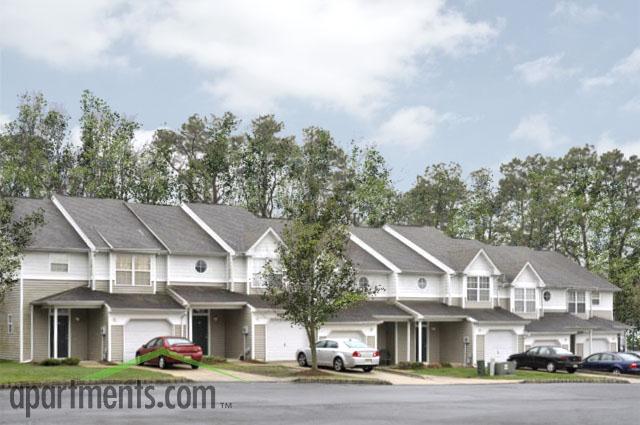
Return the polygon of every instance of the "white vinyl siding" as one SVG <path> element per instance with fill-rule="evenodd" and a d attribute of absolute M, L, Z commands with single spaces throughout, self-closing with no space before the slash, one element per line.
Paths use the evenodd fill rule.
<path fill-rule="evenodd" d="M 490 280 L 488 276 L 469 276 L 467 279 L 467 299 L 470 301 L 490 301 Z"/>
<path fill-rule="evenodd" d="M 7 331 L 8 335 L 13 335 L 13 318 L 12 314 L 8 314 L 7 317 Z"/>
<path fill-rule="evenodd" d="M 67 273 L 69 270 L 69 258 L 67 254 L 50 254 L 49 259 L 50 271 L 53 272 Z"/>
<path fill-rule="evenodd" d="M 116 258 L 116 285 L 121 286 L 151 286 L 151 257 L 147 255 L 140 255 L 118 254 Z"/>
<path fill-rule="evenodd" d="M 43 280 L 89 280 L 89 262 L 87 253 L 66 253 L 44 252 L 25 252 L 23 257 L 22 268 L 22 276 L 24 279 Z M 67 266 L 67 271 L 52 271 L 52 259 L 55 264 L 61 264 L 54 266 L 54 270 L 63 270 L 65 262 Z"/>

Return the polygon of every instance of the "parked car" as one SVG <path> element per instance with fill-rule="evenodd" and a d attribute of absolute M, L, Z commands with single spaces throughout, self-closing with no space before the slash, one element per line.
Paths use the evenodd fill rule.
<path fill-rule="evenodd" d="M 581 368 L 587 370 L 606 372 L 610 372 L 618 375 L 624 373 L 636 374 L 640 372 L 640 358 L 636 354 L 621 352 L 617 353 L 611 352 L 604 352 L 590 355 L 581 363 Z"/>
<path fill-rule="evenodd" d="M 627 353 L 634 355 L 639 358 L 640 358 L 640 351 L 627 351 Z"/>
<path fill-rule="evenodd" d="M 558 370 L 565 370 L 569 373 L 573 373 L 578 369 L 581 359 L 579 356 L 575 356 L 572 352 L 560 347 L 548 346 L 536 346 L 522 353 L 511 355 L 507 360 L 515 362 L 517 368 L 530 368 L 534 370 L 543 369 L 552 373 Z"/>
<path fill-rule="evenodd" d="M 138 349 L 136 353 L 136 357 L 144 355 L 162 348 L 169 350 L 187 358 L 197 361 L 201 361 L 203 356 L 202 348 L 185 338 L 170 336 L 155 337 Z M 158 365 L 162 370 L 173 364 L 182 363 L 180 360 L 161 355 L 144 363 L 149 364 Z M 198 365 L 191 365 L 192 369 L 197 369 Z"/>
<path fill-rule="evenodd" d="M 379 351 L 375 348 L 372 348 L 360 341 L 355 339 L 329 339 L 316 342 L 317 357 L 319 366 L 329 366 L 338 371 L 342 371 L 348 368 L 360 368 L 365 372 L 369 372 L 379 365 L 380 357 Z M 299 365 L 305 367 L 311 365 L 311 348 L 297 349 L 296 356 Z"/>

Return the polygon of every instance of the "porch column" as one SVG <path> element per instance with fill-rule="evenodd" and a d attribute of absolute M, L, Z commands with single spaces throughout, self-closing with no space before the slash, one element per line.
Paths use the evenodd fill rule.
<path fill-rule="evenodd" d="M 427 343 L 426 358 L 426 362 L 429 363 L 430 363 L 430 343 L 431 345 L 430 336 L 430 322 L 426 322 L 426 335 Z"/>
<path fill-rule="evenodd" d="M 594 330 L 590 329 L 589 334 L 589 347 L 590 355 L 593 354 L 593 346 L 592 342 L 593 338 L 593 331 Z"/>
<path fill-rule="evenodd" d="M 418 356 L 417 361 L 419 362 L 423 362 L 422 345 L 422 321 L 418 321 L 418 345 L 417 343 L 418 349 Z"/>
<path fill-rule="evenodd" d="M 188 313 L 189 311 L 188 318 L 188 339 L 192 341 L 192 337 L 193 333 L 192 331 L 193 321 L 193 309 L 191 308 L 189 308 Z"/>
<path fill-rule="evenodd" d="M 53 358 L 58 358 L 58 308 L 54 306 L 53 317 Z"/>

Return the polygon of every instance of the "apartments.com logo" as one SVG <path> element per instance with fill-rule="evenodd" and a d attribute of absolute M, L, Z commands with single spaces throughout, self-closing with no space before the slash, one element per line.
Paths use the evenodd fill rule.
<path fill-rule="evenodd" d="M 178 409 L 216 409 L 215 387 L 211 385 L 168 385 L 164 390 L 164 394 L 159 397 L 154 393 L 155 385 L 143 384 L 138 380 L 136 384 L 102 385 L 98 382 L 92 383 L 90 381 L 101 381 L 126 369 L 160 356 L 170 357 L 185 363 L 203 367 L 239 380 L 240 379 L 227 372 L 182 356 L 166 349 L 160 349 L 123 364 L 107 368 L 83 378 L 82 384 L 71 380 L 70 385 L 53 385 L 31 386 L 17 385 L 10 388 L 10 405 L 14 410 L 23 409 L 26 417 L 30 418 L 33 411 L 39 410 L 64 409 L 153 409 L 157 408 Z M 231 408 L 231 403 L 220 403 L 221 408 Z"/>

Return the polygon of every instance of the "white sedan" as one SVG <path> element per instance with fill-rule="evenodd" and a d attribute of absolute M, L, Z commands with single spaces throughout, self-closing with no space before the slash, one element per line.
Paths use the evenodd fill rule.
<path fill-rule="evenodd" d="M 319 366 L 329 366 L 338 371 L 342 371 L 347 368 L 361 368 L 364 372 L 368 372 L 372 371 L 374 367 L 379 365 L 380 358 L 379 351 L 375 348 L 369 347 L 361 341 L 354 339 L 329 339 L 316 342 L 317 357 Z M 311 352 L 310 348 L 297 349 L 296 356 L 299 365 L 304 367 L 311 365 Z"/>

